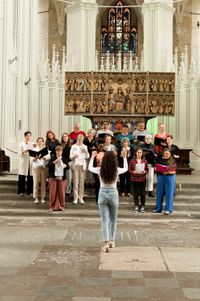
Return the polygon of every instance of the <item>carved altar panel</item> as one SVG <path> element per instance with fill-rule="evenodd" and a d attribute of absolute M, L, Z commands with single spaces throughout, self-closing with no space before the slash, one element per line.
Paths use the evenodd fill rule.
<path fill-rule="evenodd" d="M 123 72 L 66 72 L 65 77 L 65 114 L 75 114 L 88 116 L 103 116 L 107 115 L 120 116 L 135 116 L 140 115 L 145 116 L 174 115 L 175 103 L 175 77 L 174 73 L 157 73 L 139 72 L 135 73 Z"/>

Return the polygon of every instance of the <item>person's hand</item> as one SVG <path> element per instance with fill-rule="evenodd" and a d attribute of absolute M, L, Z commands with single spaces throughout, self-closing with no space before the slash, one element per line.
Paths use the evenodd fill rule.
<path fill-rule="evenodd" d="M 29 153 L 28 152 L 27 148 L 26 150 L 22 151 L 22 155 L 23 154 Z"/>
<path fill-rule="evenodd" d="M 41 156 L 37 156 L 33 158 L 33 161 L 35 161 L 39 159 L 40 157 Z"/>
<path fill-rule="evenodd" d="M 125 158 L 127 157 L 127 151 L 126 150 L 122 150 L 121 155 L 124 159 Z"/>
<path fill-rule="evenodd" d="M 61 159 L 61 157 L 58 158 L 54 161 L 53 162 L 54 164 L 58 163 Z"/>
<path fill-rule="evenodd" d="M 168 174 L 175 174 L 175 171 L 174 170 L 170 170 L 169 169 Z"/>
<path fill-rule="evenodd" d="M 96 156 L 98 152 L 97 151 L 93 151 L 92 154 L 92 158 L 96 157 Z"/>
<path fill-rule="evenodd" d="M 82 150 L 83 153 L 87 154 L 88 153 L 86 149 L 84 147 Z"/>

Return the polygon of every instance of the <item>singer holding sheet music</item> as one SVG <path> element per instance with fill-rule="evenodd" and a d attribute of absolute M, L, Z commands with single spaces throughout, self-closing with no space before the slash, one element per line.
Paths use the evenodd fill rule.
<path fill-rule="evenodd" d="M 46 182 L 48 171 L 47 166 L 46 168 L 47 162 L 50 158 L 47 148 L 44 147 L 44 140 L 42 137 L 38 137 L 36 141 L 36 147 L 31 153 L 29 150 L 30 156 L 33 155 L 34 157 L 32 162 L 33 178 L 33 194 L 34 202 L 35 204 L 39 203 L 39 181 L 41 184 L 41 193 L 40 191 L 41 199 L 41 203 L 45 203 L 46 189 Z M 36 156 L 34 156 L 34 151 L 36 154 Z"/>
<path fill-rule="evenodd" d="M 141 214 L 145 212 L 145 195 L 146 179 L 148 171 L 148 164 L 147 160 L 145 160 L 143 156 L 143 152 L 141 148 L 138 148 L 135 153 L 135 158 L 130 161 L 129 166 L 129 172 L 131 176 L 131 183 L 132 189 L 134 196 L 134 205 L 135 203 L 134 210 L 136 212 L 140 210 Z M 139 196 L 140 198 L 140 204 L 139 201 Z"/>
<path fill-rule="evenodd" d="M 32 168 L 31 159 L 29 154 L 29 150 L 34 148 L 35 144 L 31 141 L 32 135 L 30 131 L 26 131 L 24 134 L 24 141 L 22 141 L 19 145 L 18 149 L 18 153 L 20 157 L 19 159 L 18 178 L 18 195 L 22 196 L 25 192 L 25 182 L 27 176 L 27 195 L 29 195 L 33 193 L 33 183 Z"/>
<path fill-rule="evenodd" d="M 161 123 L 159 123 L 158 128 L 158 133 L 155 135 L 154 140 L 155 147 L 155 151 L 158 156 L 162 157 L 163 151 L 165 147 L 167 147 L 166 139 L 169 134 L 165 131 L 165 124 Z"/>
<path fill-rule="evenodd" d="M 51 158 L 47 165 L 49 170 L 49 200 L 50 198 L 49 205 L 49 210 L 50 212 L 55 211 L 64 211 L 65 203 L 65 198 L 66 178 L 66 174 L 65 169 L 68 163 L 66 159 L 62 156 L 63 148 L 61 145 L 57 145 L 55 149 L 55 155 L 51 155 Z"/>
<path fill-rule="evenodd" d="M 158 157 L 157 160 L 156 166 L 157 178 L 157 188 L 156 203 L 156 207 L 154 211 L 156 213 L 162 212 L 163 208 L 163 201 L 165 195 L 165 203 L 166 201 L 164 212 L 167 215 L 173 212 L 173 206 L 174 196 L 176 181 L 176 166 L 175 161 L 172 156 L 170 150 L 167 148 L 165 148 L 163 154 L 162 158 Z"/>

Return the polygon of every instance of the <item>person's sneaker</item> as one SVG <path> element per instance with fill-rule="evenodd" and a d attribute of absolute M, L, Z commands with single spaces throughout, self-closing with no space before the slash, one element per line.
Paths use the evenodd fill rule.
<path fill-rule="evenodd" d="M 20 193 L 17 195 L 22 196 L 24 195 L 24 193 Z"/>
<path fill-rule="evenodd" d="M 134 209 L 134 211 L 138 211 L 139 210 L 138 206 L 135 206 Z"/>
<path fill-rule="evenodd" d="M 37 199 L 35 199 L 34 203 L 37 204 L 39 203 L 39 200 Z"/>
<path fill-rule="evenodd" d="M 78 203 L 78 199 L 74 199 L 73 204 L 77 204 Z"/>
<path fill-rule="evenodd" d="M 165 211 L 164 213 L 165 215 L 169 215 L 171 213 L 169 211 Z"/>
<path fill-rule="evenodd" d="M 86 202 L 81 198 L 80 197 L 79 201 L 82 205 L 83 204 Z"/>
<path fill-rule="evenodd" d="M 145 208 L 142 206 L 140 211 L 141 213 L 145 213 Z"/>
<path fill-rule="evenodd" d="M 109 244 L 107 244 L 109 243 L 105 244 L 104 248 L 103 246 L 103 251 L 107 253 L 110 251 L 109 248 Z"/>
<path fill-rule="evenodd" d="M 132 195 L 129 193 L 127 193 L 127 196 L 130 197 Z"/>
<path fill-rule="evenodd" d="M 115 246 L 115 242 L 114 241 L 110 241 L 109 244 L 109 248 L 114 248 Z"/>
<path fill-rule="evenodd" d="M 41 203 L 43 204 L 46 203 L 45 199 L 41 199 Z"/>
<path fill-rule="evenodd" d="M 148 197 L 155 197 L 155 196 L 152 191 L 149 191 L 148 193 Z"/>

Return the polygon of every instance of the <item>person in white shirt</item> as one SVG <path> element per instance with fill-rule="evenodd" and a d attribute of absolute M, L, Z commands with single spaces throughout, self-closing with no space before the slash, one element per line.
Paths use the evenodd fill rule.
<path fill-rule="evenodd" d="M 47 155 L 41 158 L 37 156 L 34 158 L 33 159 L 32 165 L 33 177 L 33 198 L 35 198 L 34 203 L 39 203 L 39 182 L 41 182 L 41 203 L 45 203 L 46 189 L 46 181 L 48 173 L 48 170 L 46 166 L 47 165 L 47 161 L 50 159 L 50 155 Z M 38 137 L 36 141 L 36 148 L 33 150 L 37 152 L 41 150 L 45 147 L 44 144 L 44 140 L 42 137 Z"/>
<path fill-rule="evenodd" d="M 118 167 L 117 157 L 114 151 L 107 151 L 103 157 L 100 167 L 93 167 L 94 158 L 97 154 L 96 150 L 93 153 L 88 167 L 90 171 L 99 175 L 100 181 L 100 188 L 98 200 L 98 204 L 101 218 L 102 234 L 103 240 L 105 244 L 103 248 L 104 252 L 109 252 L 111 248 L 115 247 L 115 241 L 114 243 L 116 232 L 117 222 L 118 208 L 119 200 L 119 196 L 117 188 L 117 179 L 118 175 L 123 173 L 127 171 L 128 167 L 127 159 L 124 155 L 124 164 L 123 168 Z"/>
<path fill-rule="evenodd" d="M 25 192 L 25 181 L 27 176 L 27 195 L 29 195 L 33 193 L 33 185 L 32 166 L 32 160 L 29 155 L 29 151 L 27 150 L 33 150 L 35 146 L 35 144 L 31 141 L 32 135 L 30 131 L 25 131 L 24 136 L 25 140 L 20 143 L 18 149 L 18 153 L 20 156 L 19 160 L 18 177 L 18 195 L 22 196 Z"/>
<path fill-rule="evenodd" d="M 72 168 L 73 184 L 73 189 L 74 199 L 73 204 L 77 204 L 79 199 L 79 203 L 84 204 L 85 203 L 83 199 L 84 193 L 84 186 L 85 174 L 87 167 L 86 159 L 90 158 L 89 157 L 89 154 L 87 146 L 83 144 L 84 136 L 80 133 L 77 137 L 77 141 L 76 143 L 72 145 L 70 152 L 70 158 L 72 161 L 71 170 Z"/>
<path fill-rule="evenodd" d="M 149 134 L 150 134 L 145 128 L 145 122 L 141 121 L 139 123 L 138 121 L 136 128 L 133 132 L 132 135 L 135 143 L 137 143 L 138 141 L 139 145 L 137 146 L 140 146 L 141 142 L 144 142 L 145 136 Z"/>
<path fill-rule="evenodd" d="M 106 135 L 105 138 L 104 147 L 104 151 L 114 151 L 115 153 L 116 155 L 117 153 L 117 149 L 115 145 L 113 144 L 112 143 L 112 137 L 110 135 Z"/>

